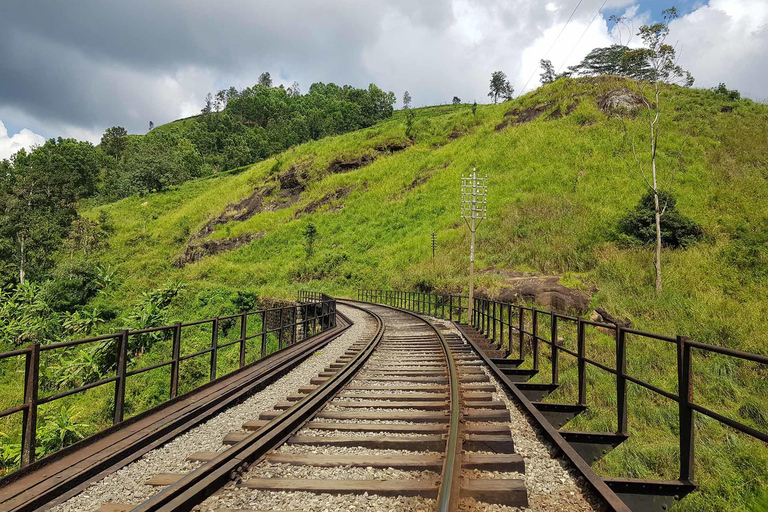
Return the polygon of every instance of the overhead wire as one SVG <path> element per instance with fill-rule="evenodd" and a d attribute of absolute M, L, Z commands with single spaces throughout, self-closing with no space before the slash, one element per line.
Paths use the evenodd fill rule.
<path fill-rule="evenodd" d="M 542 59 L 546 59 L 549 53 L 554 47 L 572 19 L 581 4 L 582 4 L 583 0 L 579 0 L 576 6 L 570 16 L 561 30 L 555 40 L 547 51 Z M 521 91 L 520 96 L 524 93 L 528 85 L 535 74 L 538 68 L 535 68 L 526 82 Z"/>
<path fill-rule="evenodd" d="M 577 47 L 587 32 L 594 21 L 600 13 L 607 2 L 607 0 L 604 0 L 602 4 L 597 11 L 590 22 L 587 26 L 582 34 L 577 41 L 571 48 L 569 53 L 560 66 L 557 70 L 556 73 L 560 72 L 562 68 L 571 56 L 576 47 Z"/>

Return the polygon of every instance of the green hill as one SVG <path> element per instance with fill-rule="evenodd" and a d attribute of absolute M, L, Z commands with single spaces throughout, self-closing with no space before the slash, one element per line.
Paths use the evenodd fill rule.
<path fill-rule="evenodd" d="M 132 197 L 81 213 L 95 220 L 106 211 L 115 227 L 100 261 L 115 266 L 120 283 L 111 298 L 119 308 L 131 308 L 141 293 L 175 279 L 187 285 L 170 310 L 172 321 L 219 315 L 216 305 L 236 290 L 250 290 L 262 297 L 292 299 L 299 288 L 350 297 L 357 288 L 415 289 L 457 293 L 466 291 L 469 233 L 459 217 L 459 179 L 474 167 L 489 177 L 488 219 L 479 228 L 477 246 L 478 286 L 492 297 L 504 290 L 511 270 L 560 277 L 560 283 L 585 292 L 591 305 L 632 320 L 634 328 L 767 354 L 765 320 L 768 316 L 768 107 L 745 100 L 731 102 L 711 91 L 665 86 L 658 159 L 660 187 L 675 194 L 679 210 L 704 228 L 703 240 L 685 249 L 663 251 L 664 292 L 655 294 L 652 249 L 628 244 L 615 234 L 620 219 L 635 206 L 647 188 L 633 167 L 632 140 L 642 163 L 648 163 L 647 125 L 643 113 L 610 114 L 599 107 L 601 96 L 621 86 L 635 86 L 621 78 L 563 79 L 507 103 L 477 107 L 476 116 L 469 105 L 416 108 L 412 138 L 406 138 L 403 112 L 370 128 L 297 146 L 271 159 L 216 177 L 188 182 L 163 193 Z M 768 487 L 768 448 L 699 416 L 697 420 L 697 479 L 703 487 L 675 509 L 692 511 L 743 510 Z M 673 479 L 677 462 L 676 407 L 639 393 L 632 396 L 631 439 L 594 466 L 600 474 Z M 767 376 L 712 356 L 696 367 L 696 399 L 704 405 L 764 430 L 768 427 Z M 612 380 L 590 373 L 590 410 L 568 426 L 578 430 L 614 430 L 611 396 Z M 669 360 L 671 346 L 634 346 L 637 372 L 655 372 L 659 383 L 674 391 L 677 376 L 660 362 Z M 311 222 L 318 230 L 312 257 L 306 257 L 304 229 Z M 431 260 L 430 235 L 437 232 L 437 255 Z M 564 385 L 559 400 L 575 388 Z M 104 328 L 119 328 L 117 320 Z"/>

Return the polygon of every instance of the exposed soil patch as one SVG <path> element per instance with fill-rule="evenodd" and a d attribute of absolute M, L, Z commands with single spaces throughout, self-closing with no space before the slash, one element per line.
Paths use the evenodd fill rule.
<path fill-rule="evenodd" d="M 270 194 L 274 191 L 274 186 L 265 186 L 257 189 L 249 196 L 237 203 L 228 205 L 223 212 L 211 220 L 199 231 L 190 237 L 190 241 L 210 235 L 214 230 L 215 226 L 233 221 L 244 221 L 249 219 L 258 213 L 264 211 L 264 204 L 263 197 Z"/>
<path fill-rule="evenodd" d="M 644 104 L 643 97 L 638 93 L 626 87 L 622 87 L 612 90 L 597 98 L 597 104 L 600 109 L 607 113 L 619 114 L 626 113 L 633 113 Z"/>
<path fill-rule="evenodd" d="M 375 147 L 376 152 L 398 152 L 406 149 L 411 144 L 407 141 L 400 141 L 396 142 L 391 142 L 380 145 Z"/>
<path fill-rule="evenodd" d="M 342 188 L 328 194 L 316 200 L 312 201 L 305 206 L 297 210 L 294 215 L 294 218 L 297 219 L 306 214 L 312 213 L 329 204 L 334 201 L 340 200 L 348 196 L 352 192 L 352 187 L 345 188 Z M 336 207 L 335 211 L 339 211 L 341 208 Z"/>
<path fill-rule="evenodd" d="M 518 106 L 508 111 L 504 115 L 505 121 L 496 126 L 494 130 L 499 131 L 511 125 L 517 124 L 521 124 L 535 120 L 537 118 L 543 113 L 552 108 L 555 104 L 553 101 L 548 103 L 542 103 L 532 107 L 522 110 Z"/>
<path fill-rule="evenodd" d="M 723 105 L 721 108 L 720 112 L 725 113 L 729 113 L 734 111 L 736 107 L 731 105 Z"/>
<path fill-rule="evenodd" d="M 461 131 L 457 130 L 454 130 L 448 135 L 448 139 L 453 140 L 457 139 L 465 135 L 465 133 Z"/>
<path fill-rule="evenodd" d="M 579 103 L 577 100 L 570 104 L 566 108 L 564 112 L 560 106 L 552 112 L 545 118 L 548 120 L 555 120 L 571 114 L 575 110 Z"/>
<path fill-rule="evenodd" d="M 174 266 L 182 268 L 187 264 L 196 262 L 208 256 L 224 252 L 231 251 L 246 245 L 256 239 L 262 238 L 266 232 L 261 232 L 254 234 L 245 234 L 232 238 L 211 240 L 207 240 L 197 244 L 188 244 L 185 249 L 184 253 L 174 262 Z"/>
<path fill-rule="evenodd" d="M 583 315 L 589 310 L 591 294 L 584 291 L 567 287 L 559 283 L 559 276 L 544 276 L 518 271 L 492 268 L 479 273 L 500 277 L 501 286 L 492 298 L 502 301 L 514 303 L 528 301 L 563 314 L 574 314 Z M 482 297 L 490 297 L 488 290 L 478 289 L 478 295 Z"/>
<path fill-rule="evenodd" d="M 298 168 L 293 166 L 288 169 L 278 174 L 278 180 L 280 183 L 281 190 L 301 188 L 303 190 L 305 187 L 305 181 L 309 178 L 309 174 L 307 170 L 303 168 Z"/>
<path fill-rule="evenodd" d="M 336 174 L 349 172 L 369 164 L 375 160 L 375 156 L 369 154 L 365 154 L 356 159 L 344 160 L 337 159 L 332 161 L 327 168 L 328 173 Z"/>

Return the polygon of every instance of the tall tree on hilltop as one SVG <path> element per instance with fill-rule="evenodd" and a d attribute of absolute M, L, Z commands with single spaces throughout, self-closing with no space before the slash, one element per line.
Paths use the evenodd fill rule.
<path fill-rule="evenodd" d="M 553 65 L 551 61 L 546 59 L 540 59 L 540 65 L 542 69 L 542 73 L 540 75 L 540 79 L 542 84 L 548 84 L 554 82 L 556 79 L 556 73 Z"/>
<path fill-rule="evenodd" d="M 500 97 L 506 101 L 512 99 L 514 89 L 508 80 L 506 74 L 502 71 L 494 71 L 490 81 L 490 91 L 487 95 L 492 98 L 495 104 Z"/>
<path fill-rule="evenodd" d="M 258 84 L 268 88 L 272 88 L 273 84 L 271 76 L 269 72 L 264 72 L 259 76 L 258 80 Z"/>
<path fill-rule="evenodd" d="M 452 100 L 452 104 L 454 105 L 458 105 L 461 104 L 461 100 L 458 96 L 454 96 Z"/>
<path fill-rule="evenodd" d="M 203 108 L 200 112 L 204 115 L 209 115 L 213 110 L 213 97 L 211 93 L 210 92 L 206 95 L 205 99 L 205 103 Z"/>
<path fill-rule="evenodd" d="M 656 234 L 655 267 L 656 274 L 655 285 L 657 293 L 662 292 L 662 273 L 661 260 L 662 238 L 661 219 L 666 211 L 667 205 L 662 205 L 660 199 L 657 160 L 657 155 L 660 130 L 660 120 L 662 115 L 661 92 L 664 83 L 673 83 L 690 87 L 694 80 L 690 73 L 676 64 L 676 50 L 666 42 L 669 33 L 669 23 L 678 17 L 677 9 L 673 7 L 662 11 L 663 21 L 642 26 L 638 33 L 644 43 L 644 48 L 626 51 L 625 58 L 642 64 L 648 71 L 647 81 L 636 82 L 647 116 L 647 124 L 649 132 L 650 180 L 636 152 L 634 140 L 632 142 L 632 149 L 637 171 L 653 194 L 654 200 Z M 653 101 L 649 101 L 647 93 L 653 95 Z"/>
<path fill-rule="evenodd" d="M 407 90 L 406 90 L 403 95 L 403 109 L 409 109 L 411 105 L 411 96 Z"/>
<path fill-rule="evenodd" d="M 290 98 L 296 98 L 301 95 L 301 91 L 299 83 L 296 81 L 294 81 L 287 91 Z"/>

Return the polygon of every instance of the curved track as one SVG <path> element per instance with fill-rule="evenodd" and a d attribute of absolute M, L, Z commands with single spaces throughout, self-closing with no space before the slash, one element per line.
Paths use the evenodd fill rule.
<path fill-rule="evenodd" d="M 336 496 L 365 494 L 393 500 L 368 506 L 383 511 L 398 508 L 402 500 L 419 499 L 418 507 L 444 511 L 467 510 L 489 503 L 521 507 L 528 505 L 525 485 L 520 478 L 486 478 L 489 472 L 524 473 L 524 461 L 515 451 L 508 426 L 509 414 L 504 403 L 493 399 L 495 389 L 482 369 L 483 362 L 460 337 L 415 314 L 387 306 L 341 302 L 370 314 L 376 326 L 371 335 L 353 343 L 341 357 L 284 401 L 242 425 L 242 430 L 228 434 L 223 440 L 225 451 L 188 453 L 186 458 L 201 465 L 187 474 L 149 475 L 147 483 L 161 490 L 141 505 L 103 504 L 100 510 L 114 512 L 187 511 L 262 510 L 260 498 L 270 493 L 301 496 L 322 494 Z M 373 478 L 358 478 L 363 469 Z"/>

